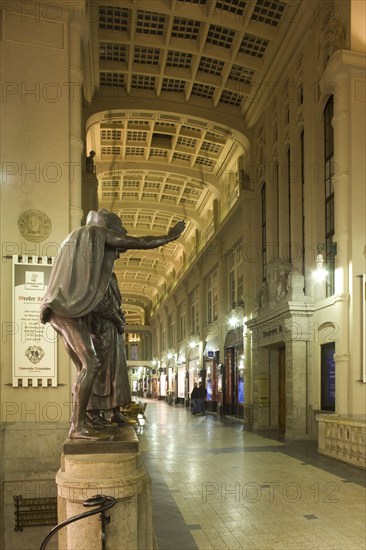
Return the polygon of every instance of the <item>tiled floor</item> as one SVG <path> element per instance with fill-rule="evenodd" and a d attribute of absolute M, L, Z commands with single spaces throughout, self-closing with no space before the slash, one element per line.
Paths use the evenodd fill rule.
<path fill-rule="evenodd" d="M 158 401 L 148 401 L 146 412 L 148 422 L 139 435 L 140 449 L 153 483 L 153 517 L 155 534 L 159 550 L 287 549 L 343 549 L 354 550 L 366 548 L 365 518 L 366 512 L 365 472 L 318 454 L 314 443 L 284 443 L 271 436 L 258 435 L 244 430 L 242 424 L 213 416 L 192 416 L 188 410 Z"/>

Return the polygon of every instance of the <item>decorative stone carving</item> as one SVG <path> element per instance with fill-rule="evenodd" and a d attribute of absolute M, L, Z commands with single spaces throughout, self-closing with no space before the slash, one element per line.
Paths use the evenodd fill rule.
<path fill-rule="evenodd" d="M 330 18 L 327 22 L 325 27 L 322 31 L 320 37 L 320 41 L 322 48 L 327 50 L 328 58 L 329 58 L 338 50 L 343 48 L 344 42 L 344 35 L 342 25 L 340 21 L 334 18 Z"/>
<path fill-rule="evenodd" d="M 24 212 L 19 216 L 18 223 L 19 230 L 22 236 L 27 240 L 31 242 L 41 242 L 45 240 L 51 233 L 52 225 L 51 221 L 47 215 L 41 211 L 32 209 Z"/>
<path fill-rule="evenodd" d="M 299 131 L 304 127 L 303 112 L 303 106 L 301 103 L 298 107 L 296 115 L 296 124 L 297 128 Z"/>
<path fill-rule="evenodd" d="M 301 54 L 298 59 L 296 65 L 295 72 L 295 76 L 298 83 L 302 82 L 303 78 L 303 72 L 304 60 L 304 56 Z"/>
<path fill-rule="evenodd" d="M 321 30 L 319 37 L 318 56 L 318 64 L 317 69 L 319 76 L 320 76 L 325 68 L 330 57 L 337 51 L 344 48 L 344 41 L 345 43 L 343 27 L 341 23 L 338 19 L 334 18 L 334 13 L 330 11 L 324 21 Z"/>
<path fill-rule="evenodd" d="M 259 132 L 258 137 L 257 152 L 258 174 L 259 177 L 262 177 L 264 173 L 264 155 L 265 139 L 265 135 L 263 127 L 262 127 Z"/>
<path fill-rule="evenodd" d="M 304 302 L 306 298 L 304 292 L 304 276 L 288 262 L 281 260 L 276 260 L 268 263 L 265 270 L 266 280 L 263 284 L 255 302 L 255 308 L 257 311 L 264 310 L 268 308 L 272 309 L 282 302 L 289 301 L 297 301 Z"/>
<path fill-rule="evenodd" d="M 304 301 L 305 297 L 304 290 L 304 277 L 297 269 L 293 269 L 289 274 L 287 283 L 288 295 L 289 299 L 293 301 Z"/>

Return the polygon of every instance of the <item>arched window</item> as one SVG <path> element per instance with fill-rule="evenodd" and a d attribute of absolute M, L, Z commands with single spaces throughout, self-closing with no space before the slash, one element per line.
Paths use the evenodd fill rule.
<path fill-rule="evenodd" d="M 262 280 L 265 280 L 265 276 L 266 254 L 266 186 L 264 182 L 261 189 L 261 238 L 262 260 Z"/>
<path fill-rule="evenodd" d="M 292 191 L 291 186 L 291 155 L 290 148 L 288 148 L 286 157 L 287 169 L 287 185 L 288 217 L 288 250 L 287 261 L 291 263 L 292 259 L 291 249 L 292 245 L 292 236 L 291 219 L 292 215 L 291 206 L 292 201 L 291 194 Z"/>
<path fill-rule="evenodd" d="M 333 113 L 333 95 L 328 100 L 325 107 L 323 120 L 324 128 L 324 164 L 325 186 L 325 255 L 326 269 L 328 273 L 326 283 L 326 295 L 331 296 L 334 292 L 334 267 L 335 253 L 333 241 L 333 236 L 335 231 L 334 222 L 334 135 L 332 123 Z"/>

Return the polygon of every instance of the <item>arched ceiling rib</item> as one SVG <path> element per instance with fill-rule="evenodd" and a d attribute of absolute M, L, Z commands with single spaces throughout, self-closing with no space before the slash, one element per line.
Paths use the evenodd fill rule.
<path fill-rule="evenodd" d="M 207 233 L 212 226 L 215 212 L 228 193 L 226 173 L 236 171 L 239 157 L 248 157 L 249 144 L 244 122 L 256 84 L 264 81 L 265 75 L 291 23 L 298 0 L 101 0 L 93 3 L 94 36 L 99 38 L 93 45 L 98 65 L 95 96 L 86 108 L 87 124 L 87 149 L 96 151 L 99 207 L 108 208 L 119 215 L 129 233 L 136 236 L 165 234 L 180 219 L 186 219 L 187 227 L 179 241 L 156 250 L 127 252 L 115 266 L 125 303 L 148 309 L 168 284 L 172 274 L 180 271 L 185 258 L 194 250 L 196 237 Z M 95 17 L 96 5 L 99 11 L 99 18 Z"/>

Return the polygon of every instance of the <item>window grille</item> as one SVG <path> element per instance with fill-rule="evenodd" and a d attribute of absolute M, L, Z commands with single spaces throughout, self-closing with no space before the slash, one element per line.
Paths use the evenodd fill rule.
<path fill-rule="evenodd" d="M 121 131 L 119 130 L 108 130 L 104 129 L 102 130 L 101 131 L 101 140 L 107 140 L 112 141 L 121 140 Z"/>
<path fill-rule="evenodd" d="M 217 154 L 220 152 L 221 148 L 221 146 L 213 143 L 207 142 L 203 142 L 201 146 L 200 152 L 209 152 Z"/>
<path fill-rule="evenodd" d="M 136 46 L 134 50 L 134 63 L 141 64 L 158 65 L 160 60 L 160 50 L 156 48 L 149 48 Z"/>
<path fill-rule="evenodd" d="M 154 90 L 156 78 L 151 76 L 143 75 L 132 75 L 131 87 L 137 89 Z"/>
<path fill-rule="evenodd" d="M 191 94 L 197 96 L 203 97 L 207 99 L 211 99 L 213 96 L 215 89 L 215 87 L 206 85 L 199 83 L 194 83 Z"/>
<path fill-rule="evenodd" d="M 224 90 L 221 95 L 220 100 L 221 103 L 229 104 L 235 106 L 240 106 L 241 102 L 243 98 L 243 95 L 228 90 Z"/>
<path fill-rule="evenodd" d="M 243 40 L 239 49 L 239 52 L 253 57 L 263 58 L 268 45 L 270 41 L 249 34 L 245 34 Z"/>
<path fill-rule="evenodd" d="M 149 153 L 150 158 L 156 157 L 165 158 L 167 157 L 167 150 L 157 149 L 152 148 L 151 150 L 150 148 L 150 155 Z"/>
<path fill-rule="evenodd" d="M 124 86 L 124 75 L 120 73 L 112 73 L 100 72 L 100 84 L 101 86 L 122 87 Z"/>
<path fill-rule="evenodd" d="M 173 156 L 173 160 L 182 160 L 188 162 L 190 162 L 191 158 L 191 156 L 190 154 L 186 154 L 177 152 L 174 152 Z"/>
<path fill-rule="evenodd" d="M 217 76 L 221 76 L 222 70 L 224 66 L 224 62 L 219 60 L 206 57 L 203 56 L 200 61 L 200 63 L 198 69 L 200 71 Z"/>
<path fill-rule="evenodd" d="M 117 31 L 127 31 L 128 25 L 128 10 L 122 8 L 107 6 L 99 6 L 99 28 L 102 29 Z"/>
<path fill-rule="evenodd" d="M 195 163 L 195 164 L 208 166 L 211 167 L 215 164 L 215 161 L 211 159 L 209 159 L 205 157 L 197 156 Z"/>
<path fill-rule="evenodd" d="M 142 147 L 126 147 L 126 155 L 131 156 L 143 156 L 144 154 L 145 149 Z"/>
<path fill-rule="evenodd" d="M 126 46 L 119 44 L 101 43 L 99 48 L 100 56 L 100 60 L 123 62 L 127 61 L 126 60 Z"/>
<path fill-rule="evenodd" d="M 143 131 L 133 130 L 128 130 L 127 135 L 127 140 L 130 141 L 146 141 L 147 136 L 147 132 Z"/>
<path fill-rule="evenodd" d="M 262 23 L 276 27 L 280 21 L 284 11 L 286 4 L 277 0 L 257 0 L 252 16 L 251 21 Z"/>
<path fill-rule="evenodd" d="M 197 143 L 197 141 L 196 139 L 182 136 L 179 136 L 177 140 L 177 145 L 181 145 L 187 147 L 194 148 Z"/>
<path fill-rule="evenodd" d="M 230 73 L 229 78 L 229 79 L 240 82 L 248 84 L 251 82 L 255 72 L 254 70 L 243 67 L 239 65 L 234 64 Z"/>
<path fill-rule="evenodd" d="M 192 60 L 192 54 L 188 53 L 169 50 L 168 52 L 166 64 L 167 67 L 184 68 L 190 68 Z"/>
<path fill-rule="evenodd" d="M 174 20 L 171 35 L 172 38 L 177 38 L 191 40 L 195 40 L 198 38 L 200 27 L 200 22 L 188 19 L 180 18 L 175 17 Z"/>
<path fill-rule="evenodd" d="M 216 3 L 216 9 L 219 9 L 242 16 L 244 13 L 244 11 L 246 3 L 244 0 L 218 0 Z"/>
<path fill-rule="evenodd" d="M 161 36 L 163 34 L 165 23 L 165 16 L 157 13 L 142 11 L 138 11 L 137 14 L 136 29 L 136 33 L 155 35 Z"/>
<path fill-rule="evenodd" d="M 216 25 L 211 24 L 207 37 L 206 42 L 210 44 L 216 45 L 227 49 L 231 49 L 232 42 L 235 35 L 235 31 Z"/>
<path fill-rule="evenodd" d="M 120 147 L 108 146 L 103 146 L 102 148 L 101 146 L 101 151 L 102 155 L 120 155 L 121 153 L 121 149 Z"/>
<path fill-rule="evenodd" d="M 163 80 L 162 87 L 162 91 L 167 92 L 174 92 L 178 93 L 180 92 L 184 92 L 185 86 L 185 82 L 184 80 L 180 80 L 169 78 L 164 78 Z"/>

